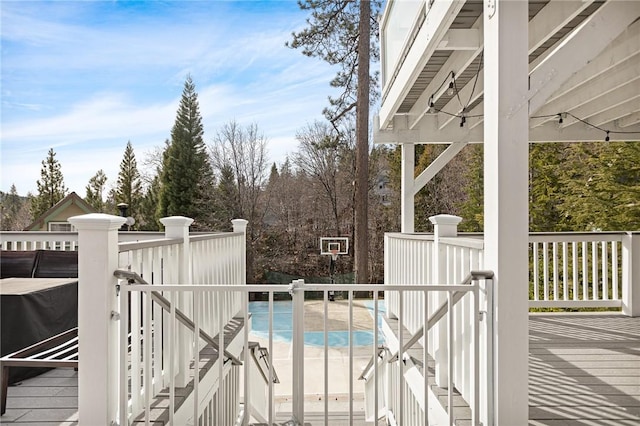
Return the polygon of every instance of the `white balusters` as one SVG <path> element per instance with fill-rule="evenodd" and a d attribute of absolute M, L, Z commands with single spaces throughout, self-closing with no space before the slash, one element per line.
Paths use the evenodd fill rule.
<path fill-rule="evenodd" d="M 539 308 L 570 307 L 620 307 L 622 302 L 620 296 L 621 277 L 626 266 L 618 262 L 623 233 L 590 233 L 586 234 L 570 233 L 565 234 L 553 233 L 541 233 L 530 235 L 530 284 L 533 290 L 533 296 L 530 301 L 530 306 Z M 538 273 L 542 268 L 542 280 Z M 542 286 L 542 298 L 540 298 L 540 286 Z"/>

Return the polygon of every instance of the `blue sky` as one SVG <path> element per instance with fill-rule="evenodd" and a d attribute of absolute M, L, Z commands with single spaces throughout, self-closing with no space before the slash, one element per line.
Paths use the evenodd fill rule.
<path fill-rule="evenodd" d="M 318 59 L 305 57 L 301 52 L 284 46 L 291 33 L 304 27 L 306 16 L 293 0 L 269 1 L 59 1 L 11 1 L 1 0 L 1 173 L 0 190 L 7 192 L 14 183 L 19 194 L 35 193 L 42 163 L 51 147 L 57 154 L 67 187 L 83 197 L 89 179 L 101 168 L 106 172 L 109 187 L 114 185 L 127 141 L 131 140 L 140 169 L 147 154 L 163 144 L 170 134 L 186 75 L 190 73 L 196 85 L 207 143 L 211 141 L 217 129 L 234 118 L 242 125 L 256 123 L 269 140 L 268 148 L 270 160 L 279 163 L 297 148 L 295 132 L 321 116 L 331 90 L 328 84 L 336 71 Z"/>

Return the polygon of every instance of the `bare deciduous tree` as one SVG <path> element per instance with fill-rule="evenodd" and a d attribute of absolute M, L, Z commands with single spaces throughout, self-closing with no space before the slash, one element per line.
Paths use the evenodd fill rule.
<path fill-rule="evenodd" d="M 341 196 L 345 191 L 344 185 L 340 185 L 339 169 L 344 158 L 345 145 L 340 136 L 327 122 L 315 121 L 296 133 L 296 138 L 299 143 L 298 151 L 293 158 L 297 167 L 305 172 L 317 182 L 322 189 L 322 193 L 328 201 L 332 213 L 335 236 L 341 236 L 344 232 L 341 221 Z"/>
<path fill-rule="evenodd" d="M 250 283 L 254 281 L 254 267 L 255 244 L 260 235 L 264 214 L 266 210 L 261 203 L 267 178 L 267 173 L 269 166 L 267 155 L 267 139 L 260 131 L 257 124 L 252 124 L 243 128 L 234 119 L 221 127 L 216 134 L 210 147 L 211 163 L 215 172 L 220 176 L 222 171 L 229 168 L 234 172 L 236 196 L 230 198 L 239 205 L 230 207 L 235 207 L 232 211 L 236 211 L 240 217 L 249 221 L 247 232 L 248 243 L 247 260 L 247 277 Z"/>

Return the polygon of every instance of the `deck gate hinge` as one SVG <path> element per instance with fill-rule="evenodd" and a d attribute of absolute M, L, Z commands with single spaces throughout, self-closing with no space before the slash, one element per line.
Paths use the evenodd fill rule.
<path fill-rule="evenodd" d="M 483 321 L 485 319 L 487 312 L 485 311 L 479 311 L 478 313 L 479 319 L 478 317 L 479 321 Z"/>
<path fill-rule="evenodd" d="M 119 313 L 115 311 L 111 311 L 111 319 L 115 321 L 119 321 L 120 319 L 120 315 Z"/>

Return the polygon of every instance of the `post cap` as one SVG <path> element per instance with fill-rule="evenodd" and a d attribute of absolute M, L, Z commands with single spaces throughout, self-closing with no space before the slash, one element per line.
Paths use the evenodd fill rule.
<path fill-rule="evenodd" d="M 92 213 L 88 214 L 75 216 L 68 218 L 68 222 L 72 224 L 77 230 L 118 230 L 125 222 L 127 218 L 101 213 Z"/>
<path fill-rule="evenodd" d="M 432 224 L 437 225 L 458 225 L 462 220 L 462 218 L 458 216 L 446 214 L 441 214 L 439 215 L 428 217 Z"/>
<path fill-rule="evenodd" d="M 235 219 L 231 220 L 233 227 L 234 232 L 245 232 L 248 224 L 248 221 L 244 219 Z"/>
<path fill-rule="evenodd" d="M 191 225 L 194 221 L 194 219 L 182 216 L 172 216 L 170 217 L 161 218 L 160 221 L 165 227 L 187 227 Z"/>

